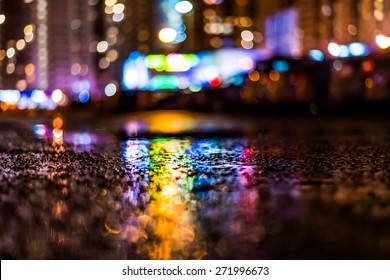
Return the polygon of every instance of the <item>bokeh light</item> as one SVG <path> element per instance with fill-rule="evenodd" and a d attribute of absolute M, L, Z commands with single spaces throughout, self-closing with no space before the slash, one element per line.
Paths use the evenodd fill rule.
<path fill-rule="evenodd" d="M 117 86 L 113 83 L 108 83 L 110 84 L 106 85 L 105 90 L 104 88 L 105 95 L 109 97 L 114 96 L 117 91 Z"/>
<path fill-rule="evenodd" d="M 328 50 L 331 55 L 336 57 L 340 55 L 341 51 L 340 47 L 337 43 L 331 42 L 328 46 Z"/>
<path fill-rule="evenodd" d="M 177 31 L 172 28 L 168 28 L 170 27 L 161 29 L 158 35 L 159 38 L 161 42 L 166 43 L 171 43 L 176 39 L 177 35 Z"/>
<path fill-rule="evenodd" d="M 387 37 L 381 34 L 378 34 L 376 37 L 376 42 L 379 48 L 384 49 L 386 49 L 390 47 L 390 37 Z"/>
<path fill-rule="evenodd" d="M 191 2 L 187 1 L 179 1 L 175 6 L 175 10 L 179 12 L 180 13 L 185 14 L 189 12 L 193 9 L 193 6 Z"/>

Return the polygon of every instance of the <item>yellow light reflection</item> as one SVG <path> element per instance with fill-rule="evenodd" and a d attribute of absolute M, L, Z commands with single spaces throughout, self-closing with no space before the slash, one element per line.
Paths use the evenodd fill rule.
<path fill-rule="evenodd" d="M 150 124 L 149 128 L 150 132 L 155 133 L 163 133 L 170 134 L 181 133 L 189 131 L 193 128 L 195 124 L 195 120 L 190 116 L 184 114 L 172 112 L 165 112 L 158 114 L 153 114 L 149 120 Z"/>
<path fill-rule="evenodd" d="M 59 115 L 53 119 L 52 143 L 52 146 L 58 150 L 56 151 L 63 151 L 64 149 L 64 145 L 63 147 L 64 141 L 64 134 L 62 129 L 61 129 L 63 125 L 63 120 L 61 116 Z"/>
<path fill-rule="evenodd" d="M 202 258 L 206 253 L 201 243 L 196 235 L 196 223 L 194 220 L 194 216 L 188 204 L 184 199 L 192 187 L 194 179 L 187 176 L 191 161 L 189 157 L 185 155 L 185 151 L 190 149 L 191 144 L 189 140 L 162 139 L 155 141 L 151 144 L 151 167 L 156 167 L 151 172 L 151 194 L 155 198 L 150 205 L 150 213 L 155 221 L 155 225 L 153 233 L 158 236 L 159 242 L 154 242 L 146 243 L 146 249 L 150 259 L 177 259 Z"/>
<path fill-rule="evenodd" d="M 173 139 L 155 139 L 150 144 L 150 148 L 140 141 L 130 140 L 125 150 L 125 157 L 133 168 L 145 168 L 145 162 L 149 171 L 148 184 L 143 183 L 144 192 L 140 194 L 136 189 L 130 189 L 126 196 L 124 203 L 136 206 L 136 208 L 123 214 L 125 223 L 122 228 L 121 237 L 137 247 L 137 252 L 145 255 L 150 259 L 202 259 L 206 254 L 205 246 L 198 229 L 194 211 L 195 201 L 190 192 L 193 186 L 193 178 L 189 172 L 192 168 L 191 156 L 185 153 L 191 149 L 191 142 L 188 138 L 183 140 Z M 141 203 L 146 208 L 137 208 Z M 110 231 L 107 225 L 106 230 Z"/>

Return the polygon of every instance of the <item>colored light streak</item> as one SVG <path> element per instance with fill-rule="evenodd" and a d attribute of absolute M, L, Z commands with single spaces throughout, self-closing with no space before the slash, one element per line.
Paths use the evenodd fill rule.
<path fill-rule="evenodd" d="M 193 177 L 188 176 L 187 172 L 191 162 L 191 156 L 185 153 L 190 149 L 191 144 L 190 140 L 162 139 L 156 139 L 152 141 L 150 148 L 150 182 L 151 180 L 149 195 L 154 198 L 150 204 L 150 215 L 156 223 L 153 227 L 153 234 L 159 237 L 160 242 L 152 242 L 144 248 L 150 259 L 195 258 L 200 258 L 206 254 L 200 243 L 197 242 L 196 229 L 196 225 L 193 220 L 193 210 L 191 202 L 183 199 L 188 197 L 193 185 Z M 179 156 L 181 158 L 180 162 L 176 160 Z M 186 249 L 192 247 L 191 251 Z"/>

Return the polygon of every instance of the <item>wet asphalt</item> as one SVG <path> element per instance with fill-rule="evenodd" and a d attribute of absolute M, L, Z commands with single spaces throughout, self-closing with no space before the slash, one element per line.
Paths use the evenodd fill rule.
<path fill-rule="evenodd" d="M 186 131 L 180 134 L 151 131 L 129 136 L 124 132 L 127 117 L 89 122 L 69 117 L 11 117 L 1 116 L 0 122 L 0 259 L 390 259 L 390 121 L 375 119 L 312 119 L 308 120 L 247 118 L 251 128 L 240 129 L 240 121 L 226 119 L 225 122 L 236 123 L 236 127 L 218 134 L 218 123 L 213 132 L 193 133 Z M 208 122 L 213 123 L 214 117 L 210 116 Z"/>

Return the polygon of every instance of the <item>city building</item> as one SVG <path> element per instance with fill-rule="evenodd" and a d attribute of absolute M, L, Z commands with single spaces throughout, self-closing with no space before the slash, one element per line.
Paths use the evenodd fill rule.
<path fill-rule="evenodd" d="M 96 50 L 92 49 L 96 34 L 95 26 L 98 13 L 96 5 L 99 1 L 66 0 L 60 1 L 36 0 L 26 0 L 22 1 L 2 0 L 2 10 L 6 19 L 1 30 L 1 45 L 0 52 L 5 52 L 5 56 L 1 55 L 3 88 L 16 88 L 20 90 L 31 89 L 53 90 L 58 88 L 71 95 L 73 99 L 78 99 L 81 92 L 88 98 L 98 91 L 98 86 L 96 80 Z"/>

